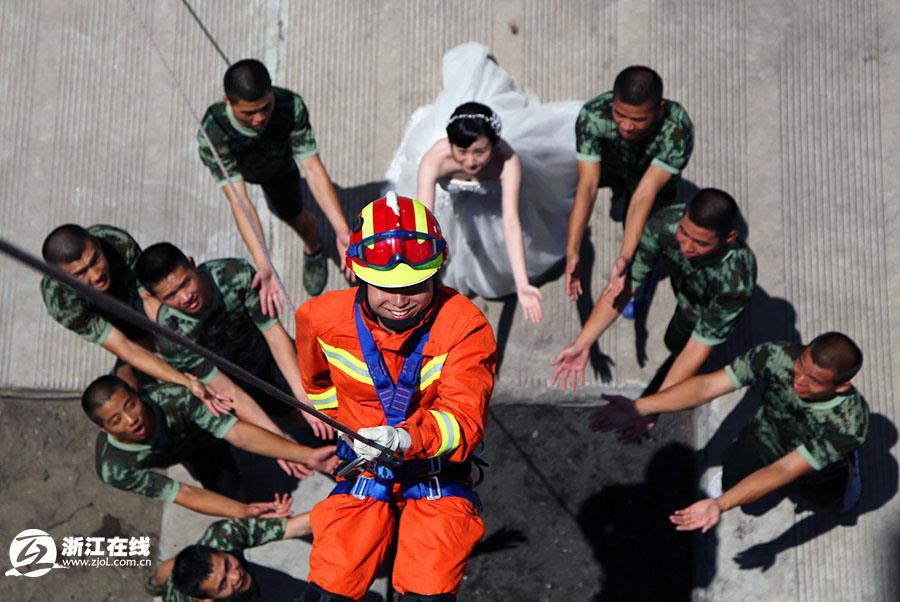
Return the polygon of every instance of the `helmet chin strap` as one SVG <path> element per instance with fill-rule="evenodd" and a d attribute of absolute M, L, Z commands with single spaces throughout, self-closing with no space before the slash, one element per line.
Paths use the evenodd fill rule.
<path fill-rule="evenodd" d="M 401 319 L 396 319 L 386 318 L 380 315 L 377 316 L 380 323 L 392 331 L 398 333 L 408 330 L 418 325 L 422 320 L 426 312 L 425 311 L 421 311 L 414 315 Z"/>
<path fill-rule="evenodd" d="M 399 319 L 386 318 L 375 312 L 369 303 L 366 289 L 369 284 L 358 278 L 358 283 L 357 302 L 365 301 L 366 306 L 376 318 L 378 322 L 390 330 L 396 333 L 404 332 L 413 328 L 419 325 L 436 298 L 436 294 L 431 303 L 421 311 L 407 318 Z"/>

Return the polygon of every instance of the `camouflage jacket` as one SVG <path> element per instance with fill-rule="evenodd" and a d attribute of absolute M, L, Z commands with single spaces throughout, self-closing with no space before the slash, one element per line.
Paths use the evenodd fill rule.
<path fill-rule="evenodd" d="M 95 461 L 97 473 L 102 481 L 117 488 L 167 502 L 174 501 L 180 486 L 179 482 L 150 468 L 167 468 L 184 460 L 199 447 L 216 444 L 216 439 L 224 438 L 238 419 L 230 415 L 213 416 L 198 398 L 193 396 L 187 388 L 172 384 L 157 384 L 145 388 L 139 394 L 143 402 L 149 405 L 155 418 L 155 425 L 150 440 L 143 444 L 124 443 L 103 432 L 98 434 L 95 451 Z"/>
<path fill-rule="evenodd" d="M 763 343 L 738 357 L 725 369 L 737 389 L 758 382 L 762 385 L 762 404 L 748 426 L 764 448 L 766 460 L 771 463 L 795 450 L 817 471 L 844 460 L 865 441 L 868 427 L 869 409 L 864 399 L 855 389 L 826 401 L 808 402 L 801 399 L 793 389 L 794 363 L 804 350 L 803 346 L 782 342 Z"/>
<path fill-rule="evenodd" d="M 275 108 L 265 129 L 260 132 L 241 126 L 234 117 L 230 106 L 223 101 L 211 105 L 204 116 L 202 126 L 219 155 L 226 170 L 234 182 L 245 180 L 256 183 L 264 183 L 288 172 L 293 168 L 294 158 L 303 159 L 317 154 L 315 136 L 309 121 L 308 111 L 301 97 L 295 93 L 285 89 L 274 87 Z M 202 132 L 197 133 L 200 157 L 220 186 L 226 183 L 208 143 Z"/>
<path fill-rule="evenodd" d="M 251 519 L 227 519 L 218 521 L 210 526 L 196 543 L 233 554 L 243 559 L 243 550 L 283 539 L 288 519 Z M 191 602 L 197 599 L 179 592 L 175 587 L 173 579 L 170 575 L 165 583 L 159 586 L 154 585 L 149 576 L 145 583 L 145 588 L 150 595 L 162 597 L 164 602 Z M 259 593 L 255 580 L 250 590 L 238 599 L 247 602 L 259 599 Z"/>
<path fill-rule="evenodd" d="M 48 314 L 57 322 L 90 342 L 97 344 L 103 344 L 114 326 L 131 340 L 142 340 L 149 336 L 147 332 L 99 308 L 81 297 L 68 287 L 48 277 L 41 279 L 41 292 Z M 141 250 L 135 240 L 124 230 L 112 226 L 99 224 L 88 227 L 87 231 L 99 241 L 101 249 L 109 265 L 110 277 L 110 286 L 107 293 L 131 307 L 143 312 L 139 286 L 133 269 Z"/>
<path fill-rule="evenodd" d="M 583 162 L 601 162 L 601 179 L 616 188 L 622 188 L 630 197 L 649 166 L 654 165 L 672 174 L 657 199 L 674 199 L 678 180 L 681 172 L 687 165 L 693 150 L 693 125 L 684 108 L 676 102 L 667 99 L 657 125 L 639 140 L 627 140 L 621 137 L 612 116 L 613 91 L 609 91 L 585 103 L 580 112 L 576 122 L 576 143 L 577 159 Z"/>
<path fill-rule="evenodd" d="M 692 338 L 706 345 L 718 345 L 729 336 L 742 312 L 751 299 L 757 278 L 756 259 L 749 247 L 740 239 L 734 240 L 722 255 L 688 260 L 681 252 L 676 236 L 678 224 L 684 213 L 684 204 L 663 208 L 651 216 L 646 225 L 630 272 L 633 286 L 636 290 L 646 279 L 655 265 L 662 261 L 668 273 L 679 307 L 695 325 Z"/>
<path fill-rule="evenodd" d="M 167 327 L 262 378 L 273 359 L 267 344 L 261 332 L 277 324 L 277 319 L 265 316 L 262 312 L 258 291 L 250 286 L 256 272 L 244 259 L 219 259 L 206 262 L 197 267 L 201 276 L 211 279 L 213 299 L 210 305 L 200 316 L 194 317 L 167 306 L 161 306 L 156 322 Z M 184 372 L 190 372 L 205 382 L 209 382 L 216 373 L 216 367 L 201 357 L 164 338 L 157 336 L 156 342 L 159 353 L 173 367 Z"/>

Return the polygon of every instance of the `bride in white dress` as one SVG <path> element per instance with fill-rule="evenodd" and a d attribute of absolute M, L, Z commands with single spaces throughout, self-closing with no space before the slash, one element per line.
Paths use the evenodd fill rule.
<path fill-rule="evenodd" d="M 540 277 L 564 257 L 568 215 L 577 182 L 574 124 L 582 103 L 577 101 L 541 104 L 537 98 L 522 91 L 496 63 L 482 44 L 468 43 L 448 51 L 443 58 L 443 87 L 434 104 L 418 108 L 411 118 L 403 140 L 385 177 L 400 195 L 414 196 L 433 209 L 448 243 L 450 259 L 442 271 L 443 282 L 465 294 L 476 293 L 489 299 L 516 293 L 527 319 L 535 323 L 540 322 L 542 294 L 528 282 Z"/>

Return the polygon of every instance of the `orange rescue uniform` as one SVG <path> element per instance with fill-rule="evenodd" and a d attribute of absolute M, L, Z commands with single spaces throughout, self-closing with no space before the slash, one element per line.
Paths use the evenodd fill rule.
<path fill-rule="evenodd" d="M 309 580 L 329 592 L 360 599 L 368 589 L 393 537 L 395 520 L 399 520 L 397 551 L 393 573 L 393 587 L 401 593 L 436 594 L 457 592 L 471 550 L 484 534 L 484 525 L 472 503 L 464 498 L 446 496 L 433 500 L 404 500 L 397 494 L 395 503 L 403 510 L 398 517 L 389 504 L 369 498 L 360 499 L 348 494 L 336 494 L 317 504 L 311 514 L 314 542 L 310 560 Z M 433 318 L 429 339 L 424 347 L 419 387 L 410 403 L 406 420 L 397 425 L 409 433 L 412 445 L 404 454 L 405 460 L 442 456 L 451 462 L 465 462 L 483 438 L 484 424 L 496 367 L 496 345 L 490 324 L 480 310 L 453 289 L 438 286 L 425 320 Z M 364 359 L 354 321 L 354 305 L 359 294 L 364 319 L 395 383 L 408 351 L 403 345 L 416 329 L 392 334 L 379 326 L 365 301 L 364 290 L 353 289 L 326 293 L 305 303 L 296 312 L 296 340 L 303 387 L 316 407 L 354 430 L 387 424 Z"/>

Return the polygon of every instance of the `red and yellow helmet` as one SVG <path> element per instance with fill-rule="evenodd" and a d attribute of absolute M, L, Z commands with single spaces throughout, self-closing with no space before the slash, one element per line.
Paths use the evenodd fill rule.
<path fill-rule="evenodd" d="M 440 268 L 448 256 L 447 246 L 436 218 L 423 204 L 416 200 L 398 195 L 393 191 L 365 206 L 355 220 L 347 253 L 347 261 L 358 278 L 367 283 L 383 288 L 399 288 L 418 284 L 433 276 Z"/>

